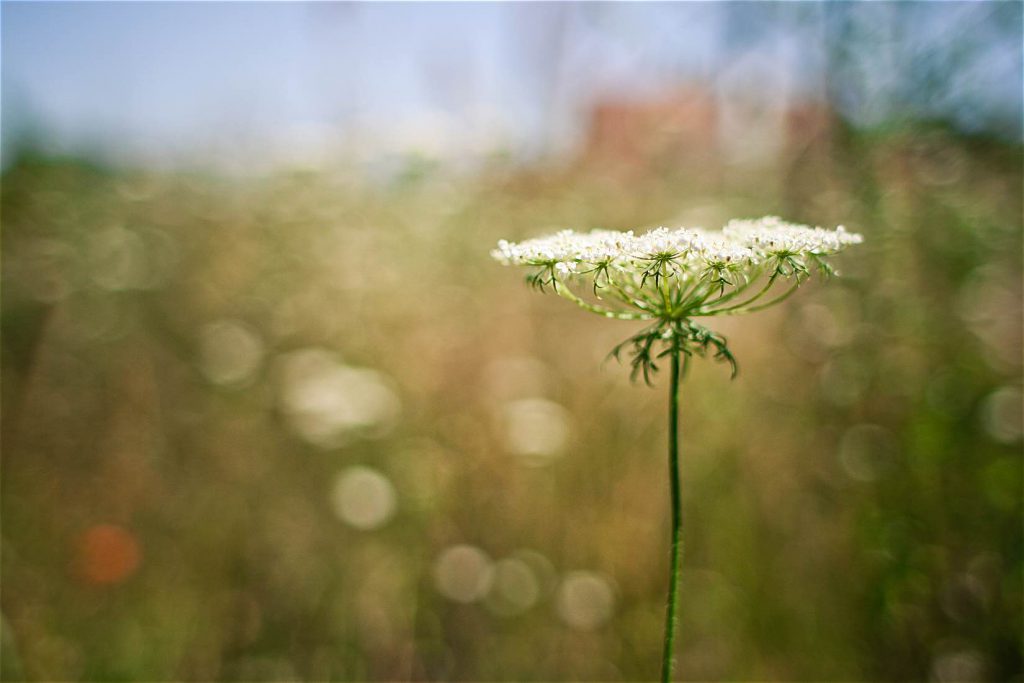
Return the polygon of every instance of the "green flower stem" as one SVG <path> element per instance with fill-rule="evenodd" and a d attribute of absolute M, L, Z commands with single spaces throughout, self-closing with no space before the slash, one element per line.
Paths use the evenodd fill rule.
<path fill-rule="evenodd" d="M 672 515 L 672 530 L 670 576 L 667 606 L 661 679 L 662 683 L 668 683 L 671 679 L 674 657 L 674 643 L 678 597 L 678 589 L 682 548 L 682 518 L 678 456 L 679 452 L 678 437 L 680 366 L 680 349 L 678 344 L 674 343 L 671 353 L 671 378 L 669 402 L 669 467 Z"/>
<path fill-rule="evenodd" d="M 650 307 L 647 302 L 643 301 L 637 296 L 627 291 L 613 279 L 610 276 L 607 280 L 608 285 L 616 292 L 622 301 L 639 309 L 646 312 L 650 312 Z"/>
<path fill-rule="evenodd" d="M 641 313 L 633 313 L 622 311 L 616 311 L 592 304 L 575 295 L 566 283 L 562 280 L 556 277 L 553 279 L 555 291 L 561 296 L 575 303 L 582 308 L 590 312 L 595 313 L 604 317 L 625 320 L 647 320 L 652 318 L 651 314 Z"/>
<path fill-rule="evenodd" d="M 757 272 L 751 277 L 747 276 L 745 280 L 740 283 L 733 285 L 733 289 L 713 299 L 707 300 L 712 290 L 706 292 L 703 300 L 699 301 L 699 305 L 695 308 L 705 308 L 711 306 L 717 306 L 728 302 L 742 295 L 749 290 L 751 286 L 757 282 L 761 275 L 761 272 Z"/>
<path fill-rule="evenodd" d="M 716 313 L 720 314 L 735 311 L 743 310 L 769 292 L 778 277 L 777 271 L 770 276 L 763 287 L 751 298 L 741 303 L 722 308 L 714 309 L 713 307 L 721 304 L 728 300 L 736 297 L 748 288 L 737 289 L 715 300 L 703 303 L 700 309 L 700 315 L 707 315 L 712 313 Z"/>
<path fill-rule="evenodd" d="M 722 315 L 735 315 L 759 311 L 763 310 L 783 301 L 791 296 L 797 289 L 801 283 L 798 278 L 787 291 L 781 295 L 767 302 L 754 306 L 748 306 L 737 309 L 731 308 L 715 310 L 702 314 L 707 316 Z"/>

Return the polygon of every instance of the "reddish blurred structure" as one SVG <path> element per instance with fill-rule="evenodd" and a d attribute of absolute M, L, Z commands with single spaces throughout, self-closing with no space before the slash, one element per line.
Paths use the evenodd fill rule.
<path fill-rule="evenodd" d="M 824 103 L 807 101 L 794 103 L 786 112 L 786 134 L 787 148 L 794 152 L 798 152 L 805 148 L 827 143 L 835 127 L 837 117 L 834 111 Z"/>
<path fill-rule="evenodd" d="M 703 89 L 682 89 L 664 96 L 645 100 L 609 99 L 597 102 L 592 109 L 580 160 L 583 165 L 615 169 L 628 176 L 641 175 L 648 171 L 663 170 L 668 166 L 718 168 L 724 160 L 746 165 L 770 166 L 785 162 L 810 149 L 827 143 L 836 120 L 833 111 L 823 103 L 780 98 L 767 106 L 759 105 L 751 112 L 745 102 Z M 759 144 L 759 150 L 749 149 L 746 137 L 753 137 Z M 742 130 L 736 130 L 733 121 L 743 121 Z"/>
<path fill-rule="evenodd" d="M 612 162 L 630 166 L 645 165 L 660 159 L 680 160 L 693 156 L 709 155 L 715 149 L 718 113 L 715 101 L 705 90 L 683 90 L 663 98 L 644 101 L 628 100 L 607 100 L 596 103 L 592 110 L 583 155 L 586 163 Z"/>

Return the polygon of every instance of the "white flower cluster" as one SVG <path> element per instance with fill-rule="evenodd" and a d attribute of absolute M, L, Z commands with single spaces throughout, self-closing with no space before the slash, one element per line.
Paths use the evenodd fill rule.
<path fill-rule="evenodd" d="M 501 240 L 491 256 L 506 265 L 548 266 L 556 269 L 560 275 L 596 267 L 614 265 L 626 269 L 633 268 L 648 269 L 652 262 L 662 262 L 687 271 L 701 272 L 707 270 L 758 264 L 774 257 L 820 256 L 834 254 L 849 245 L 861 243 L 861 235 L 846 232 L 842 226 L 833 230 L 790 224 L 774 216 L 753 220 L 733 220 L 718 233 L 688 228 L 669 229 L 661 227 L 639 236 L 632 232 L 602 231 L 579 233 L 568 230 L 518 243 Z"/>
<path fill-rule="evenodd" d="M 834 273 L 826 258 L 863 239 L 860 235 L 846 232 L 841 226 L 833 230 L 790 224 L 772 216 L 759 219 L 730 221 L 721 231 L 713 232 L 690 228 L 669 229 L 662 227 L 638 236 L 632 232 L 594 231 L 586 234 L 567 231 L 518 243 L 501 240 L 491 256 L 507 265 L 523 265 L 535 268 L 526 280 L 541 291 L 548 287 L 586 310 L 614 319 L 680 321 L 695 317 L 736 314 L 757 311 L 786 299 L 815 269 L 826 274 Z M 571 284 L 579 285 L 586 275 L 591 281 L 590 294 L 574 292 Z M 692 334 L 705 346 L 717 338 Z M 774 296 L 780 283 L 790 282 L 783 294 Z"/>
<path fill-rule="evenodd" d="M 862 243 L 863 237 L 859 234 L 847 232 L 843 226 L 839 226 L 834 230 L 790 224 L 776 217 L 769 216 L 756 220 L 732 220 L 723 229 L 723 233 L 733 239 L 765 255 L 793 255 L 804 254 L 827 255 L 837 253 L 847 246 Z"/>
<path fill-rule="evenodd" d="M 814 270 L 829 275 L 834 273 L 827 257 L 864 240 L 840 226 L 833 230 L 791 224 L 770 216 L 756 220 L 731 220 L 721 231 L 711 232 L 696 228 L 659 228 L 638 236 L 631 232 L 597 231 L 579 234 L 569 230 L 515 244 L 502 239 L 491 255 L 503 264 L 533 267 L 525 280 L 540 292 L 549 289 L 587 311 L 612 319 L 649 321 L 649 325 L 613 349 L 613 355 L 629 354 L 633 379 L 642 375 L 647 382 L 658 369 L 657 361 L 667 354 L 672 355 L 674 372 L 693 355 L 706 356 L 729 363 L 735 376 L 736 362 L 724 338 L 694 319 L 754 313 L 788 299 Z"/>

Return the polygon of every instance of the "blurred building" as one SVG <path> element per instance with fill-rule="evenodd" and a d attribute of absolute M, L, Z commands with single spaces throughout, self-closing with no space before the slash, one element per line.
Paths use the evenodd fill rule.
<path fill-rule="evenodd" d="M 714 151 L 718 116 L 716 103 L 706 90 L 684 89 L 662 97 L 645 100 L 610 98 L 596 103 L 591 109 L 582 157 L 590 164 L 612 163 L 632 167 L 642 167 L 661 160 L 680 160 L 695 156 L 706 156 Z"/>
<path fill-rule="evenodd" d="M 645 170 L 660 171 L 668 166 L 717 168 L 723 165 L 760 168 L 780 166 L 813 148 L 827 145 L 836 117 L 830 107 L 819 102 L 779 98 L 766 106 L 764 98 L 749 101 L 704 89 L 686 88 L 648 99 L 611 98 L 600 100 L 591 108 L 580 158 L 582 165 L 612 169 L 627 175 L 644 174 Z"/>

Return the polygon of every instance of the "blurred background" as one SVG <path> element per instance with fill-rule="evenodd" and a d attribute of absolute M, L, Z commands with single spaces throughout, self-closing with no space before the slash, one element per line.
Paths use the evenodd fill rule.
<path fill-rule="evenodd" d="M 867 242 L 838 258 L 841 279 L 809 285 L 778 309 L 719 323 L 741 365 L 735 382 L 724 367 L 699 363 L 683 385 L 684 562 L 677 676 L 689 680 L 1022 681 L 1022 5 L 1018 3 L 353 4 L 315 3 L 2 3 L 2 676 L 4 680 L 645 680 L 657 677 L 669 557 L 665 384 L 637 387 L 606 353 L 635 326 L 597 318 L 524 286 L 522 271 L 500 268 L 487 254 L 498 238 L 520 239 L 563 228 L 718 227 L 730 218 L 767 215 L 863 232 Z"/>

